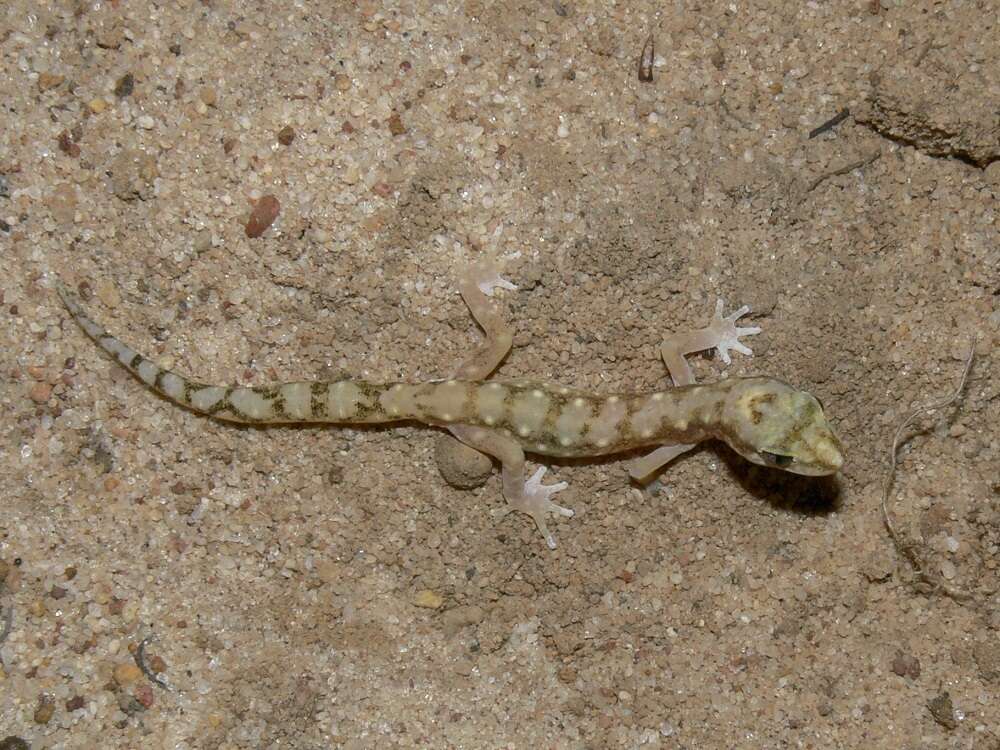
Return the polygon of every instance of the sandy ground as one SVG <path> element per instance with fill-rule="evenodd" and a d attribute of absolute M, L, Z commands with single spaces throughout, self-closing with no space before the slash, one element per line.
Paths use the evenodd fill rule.
<path fill-rule="evenodd" d="M 0 749 L 21 748 L 974 748 L 1000 748 L 1000 354 L 1000 160 L 1000 67 L 996 2 L 782 2 L 720 3 L 486 2 L 37 2 L 12 0 L 0 7 L 0 321 L 0 609 Z M 89 309 L 115 333 L 164 364 L 207 381 L 257 383 L 351 373 L 377 380 L 445 377 L 479 340 L 453 281 L 470 257 L 499 250 L 519 291 L 502 296 L 518 335 L 499 377 L 535 376 L 599 391 L 651 389 L 666 381 L 656 350 L 665 333 L 704 324 L 717 297 L 754 306 L 755 354 L 731 365 L 696 356 L 699 379 L 771 373 L 819 396 L 847 448 L 847 465 L 835 481 L 809 480 L 751 467 L 723 446 L 709 445 L 678 461 L 646 489 L 630 483 L 620 460 L 549 462 L 576 517 L 556 524 L 559 549 L 549 552 L 526 516 L 493 517 L 503 503 L 497 476 L 473 491 L 451 488 L 436 470 L 433 429 L 237 428 L 188 413 L 149 392 L 81 335 L 51 291 L 57 274 L 85 295 Z M 961 602 L 922 582 L 884 530 L 879 502 L 891 433 L 912 407 L 948 395 L 975 333 L 978 352 L 961 399 L 908 431 L 893 502 L 897 526 L 929 578 L 971 595 Z M 254 239 L 245 230 L 253 203 L 270 194 L 281 204 L 276 221 Z M 637 61 L 649 37 L 654 45 L 653 81 L 640 81 Z M 811 138 L 809 133 L 845 109 L 848 117 Z"/>

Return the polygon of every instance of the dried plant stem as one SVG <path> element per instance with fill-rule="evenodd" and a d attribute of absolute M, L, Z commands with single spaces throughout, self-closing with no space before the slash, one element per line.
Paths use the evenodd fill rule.
<path fill-rule="evenodd" d="M 881 506 L 884 524 L 896 548 L 911 564 L 920 580 L 931 587 L 931 592 L 939 592 L 959 601 L 967 601 L 973 599 L 973 593 L 954 587 L 937 574 L 929 572 L 925 567 L 918 545 L 912 540 L 904 538 L 897 529 L 889 507 L 890 495 L 895 479 L 898 452 L 903 432 L 919 417 L 934 410 L 948 407 L 959 398 L 966 384 L 974 357 L 976 337 L 973 337 L 958 386 L 950 395 L 941 400 L 919 408 L 912 412 L 896 429 L 889 453 L 889 468 L 884 482 Z"/>

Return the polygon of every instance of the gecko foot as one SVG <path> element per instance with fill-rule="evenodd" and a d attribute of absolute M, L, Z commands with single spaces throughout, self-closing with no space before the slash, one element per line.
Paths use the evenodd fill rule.
<path fill-rule="evenodd" d="M 714 345 L 724 363 L 731 364 L 729 350 L 731 349 L 746 355 L 752 355 L 752 350 L 739 341 L 740 337 L 745 336 L 755 335 L 761 332 L 761 327 L 739 327 L 735 325 L 737 320 L 750 312 L 750 307 L 745 305 L 727 316 L 723 316 L 724 300 L 718 299 L 716 309 L 711 323 L 708 328 L 716 338 Z"/>
<path fill-rule="evenodd" d="M 517 289 L 516 285 L 500 276 L 500 262 L 495 255 L 490 254 L 473 265 L 468 272 L 470 280 L 487 296 L 492 296 L 494 290 L 498 288 L 513 291 Z"/>
<path fill-rule="evenodd" d="M 544 485 L 540 483 L 547 470 L 544 466 L 539 468 L 529 479 L 525 481 L 521 492 L 515 497 L 508 497 L 508 506 L 502 511 L 503 515 L 515 509 L 526 513 L 532 517 L 550 549 L 556 549 L 556 542 L 554 536 L 548 529 L 546 518 L 548 513 L 553 513 L 566 517 L 574 516 L 574 511 L 554 503 L 548 497 L 564 489 L 568 486 L 566 482 L 561 482 L 551 485 Z"/>

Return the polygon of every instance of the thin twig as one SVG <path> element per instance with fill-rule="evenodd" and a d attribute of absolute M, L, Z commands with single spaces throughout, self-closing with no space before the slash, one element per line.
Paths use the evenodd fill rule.
<path fill-rule="evenodd" d="M 939 591 L 956 600 L 965 601 L 974 598 L 972 593 L 952 586 L 939 576 L 926 570 L 916 545 L 912 540 L 903 539 L 896 527 L 889 506 L 890 495 L 894 482 L 897 463 L 897 454 L 900 446 L 902 433 L 919 417 L 934 410 L 948 407 L 958 399 L 966 384 L 974 357 L 977 338 L 974 334 L 959 384 L 949 396 L 941 400 L 919 408 L 912 412 L 896 429 L 889 454 L 889 467 L 884 484 L 881 505 L 884 524 L 898 551 L 907 558 L 921 580 L 932 587 L 932 591 Z"/>
<path fill-rule="evenodd" d="M 831 130 L 841 122 L 850 116 L 850 109 L 844 108 L 833 117 L 809 132 L 808 138 L 812 139 L 827 131 Z"/>
<path fill-rule="evenodd" d="M 146 644 L 152 640 L 154 636 L 148 636 L 139 643 L 134 656 L 135 663 L 146 677 L 154 684 L 166 690 L 170 690 L 169 685 L 155 674 L 145 662 L 145 654 L 144 652 Z"/>

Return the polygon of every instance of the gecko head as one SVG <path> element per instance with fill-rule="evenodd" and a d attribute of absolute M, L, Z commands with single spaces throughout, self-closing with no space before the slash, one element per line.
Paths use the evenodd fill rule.
<path fill-rule="evenodd" d="M 747 378 L 737 382 L 726 397 L 724 407 L 724 439 L 734 450 L 753 463 L 803 475 L 819 476 L 837 473 L 843 464 L 842 449 L 827 420 L 821 404 L 814 396 L 780 381 L 769 378 Z"/>

